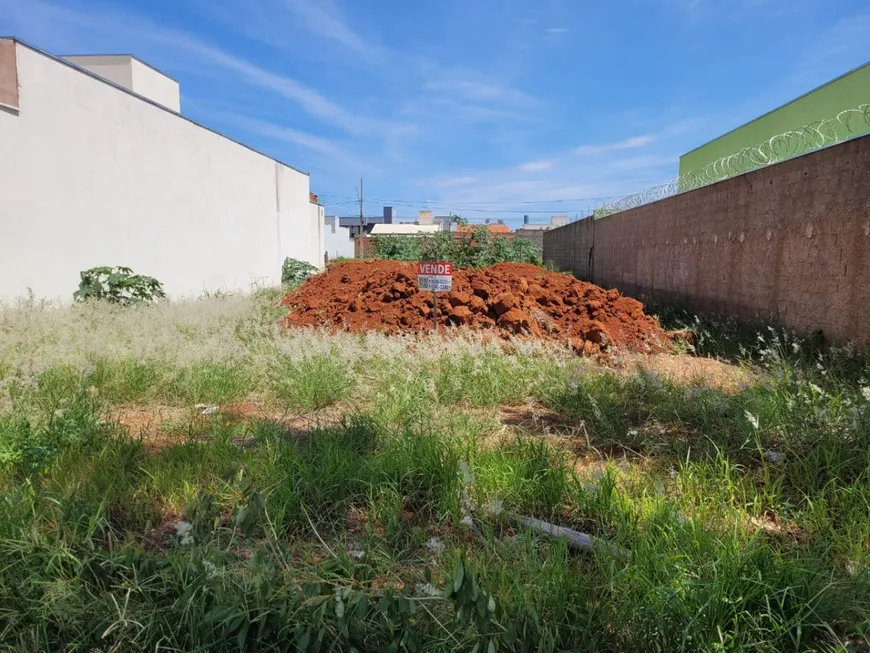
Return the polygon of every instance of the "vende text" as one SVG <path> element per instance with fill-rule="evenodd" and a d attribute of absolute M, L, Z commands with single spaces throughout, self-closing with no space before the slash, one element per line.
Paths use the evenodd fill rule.
<path fill-rule="evenodd" d="M 452 275 L 452 263 L 448 262 L 441 263 L 439 262 L 420 262 L 418 265 L 418 275 L 444 276 L 448 276 Z"/>

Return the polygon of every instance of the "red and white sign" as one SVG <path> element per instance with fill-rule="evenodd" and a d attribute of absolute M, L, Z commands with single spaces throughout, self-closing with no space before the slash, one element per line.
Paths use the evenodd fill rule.
<path fill-rule="evenodd" d="M 453 266 L 451 262 L 420 262 L 418 265 L 418 275 L 435 276 L 452 276 Z"/>
<path fill-rule="evenodd" d="M 449 292 L 452 287 L 452 277 L 453 267 L 451 262 L 420 262 L 418 265 L 418 286 L 420 291 L 445 292 Z"/>

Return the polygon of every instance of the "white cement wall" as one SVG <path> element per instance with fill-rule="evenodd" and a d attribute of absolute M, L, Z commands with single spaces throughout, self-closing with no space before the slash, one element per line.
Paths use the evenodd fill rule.
<path fill-rule="evenodd" d="M 324 207 L 316 203 L 309 203 L 309 210 L 312 218 L 308 221 L 309 227 L 315 227 L 305 233 L 306 243 L 308 239 L 316 240 L 318 249 L 319 261 L 316 265 L 320 270 L 325 267 L 324 255 L 325 247 Z M 299 256 L 287 255 L 300 260 L 306 260 Z"/>
<path fill-rule="evenodd" d="M 178 82 L 143 63 L 133 58 L 131 62 L 133 83 L 133 91 L 162 105 L 176 112 L 180 112 L 180 87 Z"/>
<path fill-rule="evenodd" d="M 279 284 L 281 264 L 287 255 L 323 267 L 323 225 L 309 203 L 308 176 L 19 43 L 16 47 L 20 92 L 20 112 L 0 112 L 0 300 L 11 300 L 31 290 L 37 297 L 69 299 L 77 287 L 80 270 L 100 265 L 125 265 L 161 280 L 170 296 L 197 295 L 206 290 L 250 289 L 251 284 Z"/>
<path fill-rule="evenodd" d="M 350 228 L 338 226 L 338 216 L 327 216 L 325 219 L 325 250 L 330 260 L 341 257 L 348 258 L 354 258 L 355 254 L 354 243 L 350 236 Z"/>
<path fill-rule="evenodd" d="M 132 57 L 125 55 L 107 55 L 103 56 L 89 55 L 70 55 L 62 58 L 130 90 L 134 90 L 133 83 Z"/>
<path fill-rule="evenodd" d="M 130 55 L 71 55 L 62 58 L 76 65 L 126 88 L 176 112 L 180 112 L 180 88 L 178 82 Z"/>

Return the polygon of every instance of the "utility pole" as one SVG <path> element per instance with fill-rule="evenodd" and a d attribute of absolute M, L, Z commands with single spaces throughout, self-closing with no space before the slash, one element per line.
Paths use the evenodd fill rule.
<path fill-rule="evenodd" d="M 360 258 L 365 259 L 364 223 L 364 193 L 363 178 L 361 178 L 360 183 L 359 199 L 360 205 L 360 231 L 359 235 L 360 249 Z"/>

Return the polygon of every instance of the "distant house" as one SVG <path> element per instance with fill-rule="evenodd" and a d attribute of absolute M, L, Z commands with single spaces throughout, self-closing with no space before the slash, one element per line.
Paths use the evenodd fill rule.
<path fill-rule="evenodd" d="M 409 223 L 396 223 L 392 224 L 375 224 L 369 234 L 373 236 L 396 235 L 419 235 L 435 233 L 442 231 L 440 225 L 424 225 Z"/>
<path fill-rule="evenodd" d="M 531 241 L 541 251 L 543 251 L 543 236 L 546 231 L 567 225 L 569 222 L 569 216 L 552 216 L 549 223 L 529 223 L 528 216 L 524 216 L 524 224 L 514 232 L 517 237 L 521 237 Z"/>
<path fill-rule="evenodd" d="M 371 232 L 375 224 L 393 224 L 396 217 L 394 208 L 386 206 L 383 209 L 383 214 L 379 216 L 365 216 L 361 219 L 359 215 L 353 216 L 343 216 L 339 218 L 339 226 L 348 228 L 352 237 L 359 236 L 361 231 L 367 234 Z"/>
<path fill-rule="evenodd" d="M 252 284 L 278 284 L 283 258 L 292 257 L 322 268 L 324 254 L 322 208 L 311 198 L 308 175 L 184 116 L 178 82 L 131 55 L 57 57 L 16 39 L 0 37 L 0 209 L 0 301 L 12 300 L 30 290 L 38 297 L 69 299 L 78 284 L 80 271 L 97 266 L 127 266 L 162 281 L 170 296 L 201 294 L 204 290 L 249 289 Z"/>
<path fill-rule="evenodd" d="M 487 220 L 483 225 L 491 235 L 507 235 L 511 233 L 510 227 L 500 219 L 497 222 L 493 223 Z M 467 224 L 457 226 L 457 233 L 462 234 L 472 234 L 476 228 L 482 225 Z"/>
<path fill-rule="evenodd" d="M 333 260 L 337 258 L 354 258 L 354 245 L 350 228 L 339 226 L 339 218 L 336 216 L 327 216 L 324 218 L 325 248 L 325 252 L 328 260 Z"/>
<path fill-rule="evenodd" d="M 457 217 L 452 215 L 440 216 L 434 215 L 432 211 L 428 210 L 423 210 L 419 212 L 418 217 L 417 224 L 424 225 L 438 225 L 441 230 L 446 231 L 451 231 L 453 225 Z"/>

